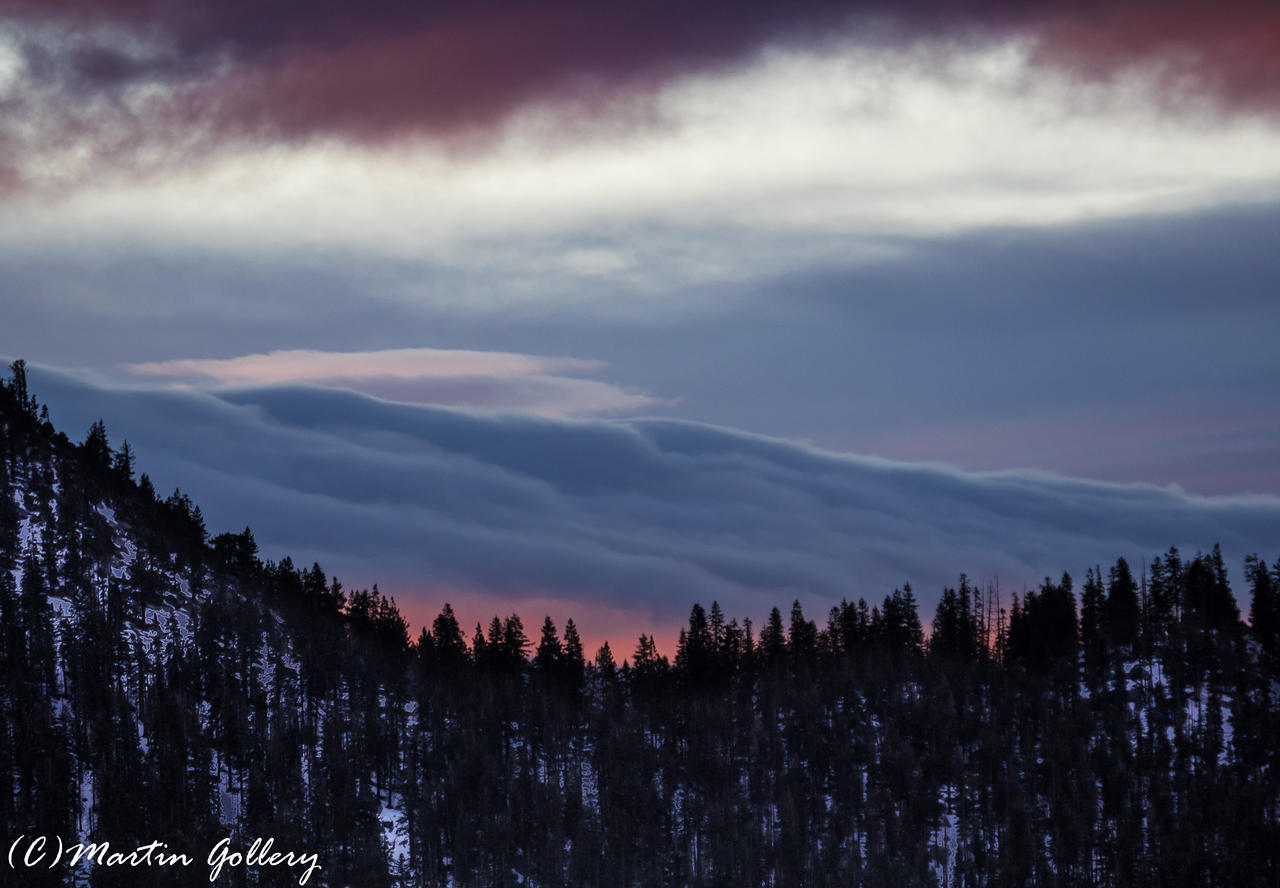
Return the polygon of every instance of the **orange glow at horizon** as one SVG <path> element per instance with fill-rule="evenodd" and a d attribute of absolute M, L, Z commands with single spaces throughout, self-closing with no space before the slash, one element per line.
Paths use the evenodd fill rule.
<path fill-rule="evenodd" d="M 562 641 L 565 623 L 572 617 L 581 638 L 586 659 L 591 660 L 600 646 L 607 640 L 617 663 L 631 659 L 641 633 L 653 636 L 661 654 L 673 659 L 680 629 L 685 623 L 686 617 L 654 615 L 642 607 L 628 609 L 611 604 L 586 602 L 576 599 L 539 595 L 523 597 L 505 596 L 466 590 L 426 590 L 388 586 L 383 592 L 394 597 L 401 612 L 409 624 L 410 637 L 415 641 L 423 628 L 428 628 L 447 602 L 451 604 L 466 639 L 470 643 L 477 623 L 485 630 L 495 614 L 502 620 L 514 612 L 520 616 L 532 650 L 536 649 L 544 617 L 551 616 Z"/>

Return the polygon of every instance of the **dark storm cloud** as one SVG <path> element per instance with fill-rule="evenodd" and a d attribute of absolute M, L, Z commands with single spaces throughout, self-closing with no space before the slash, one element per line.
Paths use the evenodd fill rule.
<path fill-rule="evenodd" d="M 227 140 L 299 141 L 322 136 L 373 145 L 417 133 L 447 139 L 483 134 L 518 109 L 544 101 L 569 102 L 584 116 L 679 76 L 736 64 L 769 44 L 810 45 L 850 36 L 883 44 L 930 40 L 942 54 L 949 44 L 1021 36 L 1033 40 L 1035 59 L 1086 78 L 1108 77 L 1137 65 L 1152 67 L 1166 84 L 1172 109 L 1189 91 L 1206 95 L 1229 109 L 1272 112 L 1280 92 L 1280 19 L 1274 5 L 1256 0 L 1148 2 L 1024 3 L 1000 0 L 960 5 L 939 0 L 835 2 L 649 2 L 643 3 L 513 2 L 415 4 L 389 0 L 366 3 L 119 0 L 100 2 L 4 0 L 0 12 L 20 37 L 24 69 L 11 119 L 44 134 L 27 151 L 70 140 L 92 146 L 100 162 L 112 168 L 190 161 Z M 139 100 L 135 87 L 162 87 Z"/>
<path fill-rule="evenodd" d="M 23 77 L 11 118 L 44 135 L 29 150 L 74 139 L 90 145 L 107 167 L 147 166 L 138 153 L 144 147 L 159 165 L 192 161 L 228 140 L 292 141 L 331 136 L 366 144 L 418 133 L 446 139 L 484 132 L 527 103 L 564 98 L 590 106 L 621 90 L 646 89 L 674 75 L 730 61 L 775 38 L 815 33 L 844 19 L 843 4 L 813 0 L 802 4 L 665 2 L 635 5 L 564 2 L 515 2 L 414 4 L 385 0 L 362 4 L 298 2 L 160 2 L 50 3 L 7 0 L 0 8 L 22 37 Z M 163 87 L 143 100 L 130 101 L 128 89 L 142 85 Z"/>
<path fill-rule="evenodd" d="M 348 392 L 296 387 L 209 393 L 103 387 L 81 377 L 38 367 L 31 375 L 33 390 L 49 404 L 55 423 L 73 430 L 103 416 L 115 442 L 127 438 L 161 489 L 180 486 L 201 504 L 213 531 L 251 524 L 267 555 L 320 561 L 352 583 L 378 582 L 406 598 L 427 590 L 465 590 L 517 599 L 549 596 L 663 616 L 684 614 L 692 600 L 718 598 L 732 612 L 759 613 L 765 605 L 798 596 L 817 606 L 851 593 L 876 597 L 911 580 L 927 603 L 960 571 L 1014 585 L 1126 555 L 1138 561 L 1173 544 L 1192 549 L 1220 541 L 1233 560 L 1258 549 L 1273 557 L 1280 542 L 1280 500 L 1273 497 L 1200 498 L 1153 486 L 1103 484 L 1028 472 L 977 474 L 936 466 L 845 456 L 718 427 L 673 421 L 583 422 L 476 414 L 386 402 Z"/>

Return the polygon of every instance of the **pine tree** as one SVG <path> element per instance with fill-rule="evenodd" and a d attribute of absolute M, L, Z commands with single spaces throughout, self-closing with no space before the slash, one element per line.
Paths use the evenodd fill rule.
<path fill-rule="evenodd" d="M 504 659 L 504 667 L 512 671 L 519 671 L 526 663 L 529 645 L 529 641 L 524 631 L 522 621 L 518 614 L 512 613 L 503 624 L 500 637 L 500 645 Z"/>
<path fill-rule="evenodd" d="M 618 677 L 618 669 L 609 643 L 606 639 L 597 651 L 593 661 L 597 674 L 609 684 L 615 683 Z"/>
<path fill-rule="evenodd" d="M 815 663 L 817 654 L 817 629 L 814 623 L 806 618 L 799 600 L 793 600 L 790 616 L 788 639 L 788 645 L 796 664 L 805 664 L 811 666 Z"/>
<path fill-rule="evenodd" d="M 126 439 L 122 444 L 121 448 L 115 455 L 113 463 L 113 470 L 122 481 L 132 483 L 135 465 L 135 457 L 129 444 Z"/>
<path fill-rule="evenodd" d="M 775 607 L 771 609 L 766 626 L 761 630 L 759 643 L 760 653 L 767 662 L 775 662 L 781 659 L 785 653 L 786 647 L 782 615 L 779 608 Z"/>
<path fill-rule="evenodd" d="M 1254 554 L 1245 558 L 1245 576 L 1251 590 L 1250 621 L 1250 631 L 1260 646 L 1265 660 L 1274 675 L 1280 672 L 1280 560 L 1276 565 L 1274 573 L 1268 569 L 1266 562 Z"/>
<path fill-rule="evenodd" d="M 563 670 L 569 691 L 575 694 L 581 689 L 585 674 L 585 656 L 582 642 L 574 620 L 570 618 L 566 621 L 564 633 Z"/>
<path fill-rule="evenodd" d="M 1121 557 L 1110 570 L 1104 616 L 1109 641 L 1112 646 L 1130 653 L 1139 639 L 1140 615 L 1137 584 L 1125 559 Z"/>
<path fill-rule="evenodd" d="M 90 470 L 103 475 L 113 464 L 113 455 L 110 447 L 104 422 L 100 417 L 91 426 L 82 447 L 85 461 Z"/>
<path fill-rule="evenodd" d="M 1080 625 L 1081 643 L 1087 674 L 1095 685 L 1106 668 L 1108 636 L 1106 614 L 1107 600 L 1100 577 L 1100 569 L 1090 567 L 1082 587 Z"/>
<path fill-rule="evenodd" d="M 432 623 L 431 636 L 434 641 L 434 654 L 440 665 L 447 670 L 458 670 L 465 664 L 468 658 L 467 645 L 451 604 L 446 601 L 441 612 Z"/>
<path fill-rule="evenodd" d="M 545 617 L 541 632 L 541 638 L 534 657 L 533 667 L 540 672 L 549 675 L 558 672 L 563 655 L 563 649 L 554 623 L 549 615 Z"/>

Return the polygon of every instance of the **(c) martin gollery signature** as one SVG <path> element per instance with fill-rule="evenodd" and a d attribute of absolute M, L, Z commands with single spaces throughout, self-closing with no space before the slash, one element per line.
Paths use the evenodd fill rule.
<path fill-rule="evenodd" d="M 187 853 L 171 851 L 166 843 L 156 840 L 127 851 L 112 851 L 109 841 L 67 843 L 61 836 L 21 835 L 8 848 L 7 863 L 10 870 L 29 869 L 52 869 L 62 864 L 72 868 L 79 866 L 149 868 L 192 867 L 196 860 Z M 209 872 L 209 881 L 214 882 L 228 869 L 243 867 L 253 868 L 282 867 L 299 871 L 298 884 L 305 887 L 313 874 L 321 869 L 319 855 L 313 852 L 273 851 L 274 838 L 255 838 L 245 851 L 232 850 L 232 839 L 225 837 L 214 844 L 205 859 Z"/>

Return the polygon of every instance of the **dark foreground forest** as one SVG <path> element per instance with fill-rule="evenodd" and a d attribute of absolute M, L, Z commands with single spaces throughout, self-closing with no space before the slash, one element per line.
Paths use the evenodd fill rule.
<path fill-rule="evenodd" d="M 159 497 L 125 444 L 114 450 L 100 422 L 79 445 L 57 431 L 29 392 L 20 362 L 0 389 L 0 812 L 7 850 L 21 834 L 103 841 L 126 851 L 156 840 L 198 859 L 225 836 L 243 849 L 257 836 L 320 855 L 310 886 L 879 886 L 958 885 L 1247 886 L 1280 884 L 1280 683 L 1280 562 L 1245 561 L 1247 624 L 1218 549 L 1189 558 L 1172 549 L 1136 570 L 1123 561 L 1008 598 L 960 580 L 943 594 L 927 635 L 909 587 L 873 604 L 846 601 L 815 623 L 796 605 L 756 626 L 695 604 L 672 663 L 644 636 L 630 649 L 584 652 L 574 627 L 496 617 L 486 626 L 460 627 L 449 606 L 415 639 L 392 601 L 373 590 L 346 589 L 319 567 L 260 560 L 251 531 L 208 538 L 199 509 L 181 492 Z M 0 885 L 209 885 L 208 868 L 82 866 L 11 870 L 1 864 Z M 242 866 L 222 870 L 217 885 L 298 885 L 300 869 Z"/>

